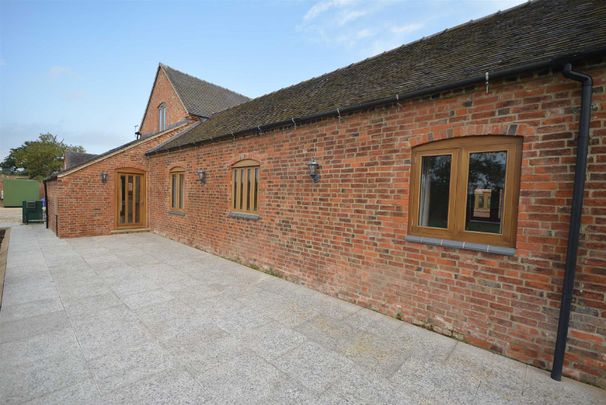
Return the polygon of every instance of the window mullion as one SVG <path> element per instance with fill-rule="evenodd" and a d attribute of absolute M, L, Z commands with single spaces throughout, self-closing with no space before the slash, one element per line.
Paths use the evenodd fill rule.
<path fill-rule="evenodd" d="M 457 156 L 454 159 L 456 163 L 456 170 L 453 171 L 456 178 L 455 183 L 455 190 L 452 195 L 453 209 L 453 227 L 451 231 L 453 238 L 459 236 L 464 228 L 466 200 L 466 176 L 468 160 L 465 158 L 467 153 L 465 147 L 456 149 L 453 153 Z"/>

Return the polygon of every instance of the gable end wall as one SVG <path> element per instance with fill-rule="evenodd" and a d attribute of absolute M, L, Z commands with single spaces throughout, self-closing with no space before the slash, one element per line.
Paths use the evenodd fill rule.
<path fill-rule="evenodd" d="M 148 136 L 158 132 L 158 107 L 163 101 L 167 106 L 166 114 L 166 122 L 167 128 L 190 116 L 187 112 L 162 68 L 160 68 L 152 90 L 146 112 L 140 130 L 142 136 Z"/>
<path fill-rule="evenodd" d="M 154 138 L 140 143 L 74 172 L 58 178 L 47 185 L 51 202 L 49 214 L 49 228 L 62 237 L 72 237 L 102 235 L 107 235 L 116 229 L 115 219 L 116 207 L 116 182 L 118 170 L 127 171 L 133 169 L 144 171 L 149 183 L 148 166 L 149 160 L 144 153 L 188 128 L 187 126 L 174 129 Z M 106 183 L 101 182 L 101 172 L 108 172 L 108 179 Z M 149 192 L 146 199 L 149 201 Z M 149 210 L 147 215 L 149 219 Z"/>

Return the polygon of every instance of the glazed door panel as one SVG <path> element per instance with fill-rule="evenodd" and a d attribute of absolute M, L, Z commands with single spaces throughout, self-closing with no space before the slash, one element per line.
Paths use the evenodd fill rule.
<path fill-rule="evenodd" d="M 136 173 L 118 173 L 117 180 L 118 180 L 117 189 L 117 224 L 118 228 L 130 228 L 143 227 L 145 224 L 145 175 Z"/>

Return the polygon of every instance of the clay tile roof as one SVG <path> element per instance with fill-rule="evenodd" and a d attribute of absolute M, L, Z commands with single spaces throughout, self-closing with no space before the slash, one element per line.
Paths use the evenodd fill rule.
<path fill-rule="evenodd" d="M 67 170 L 85 163 L 93 159 L 99 155 L 94 154 L 75 152 L 67 151 L 64 155 L 64 161 L 65 165 L 64 170 Z"/>
<path fill-rule="evenodd" d="M 396 97 L 400 99 L 431 93 L 437 89 L 466 83 L 482 81 L 488 71 L 492 77 L 505 72 L 551 66 L 562 62 L 562 58 L 576 58 L 606 54 L 606 0 L 537 0 L 453 28 L 326 74 L 260 97 L 218 113 L 206 122 L 147 153 L 151 154 L 191 146 L 219 136 L 227 136 L 273 125 L 285 125 L 294 118 L 303 119 L 373 101 Z"/>
<path fill-rule="evenodd" d="M 213 84 L 179 71 L 161 63 L 161 65 L 168 77 L 183 103 L 188 113 L 205 117 L 209 117 L 218 112 L 245 102 L 250 100 L 249 98 L 222 87 Z"/>

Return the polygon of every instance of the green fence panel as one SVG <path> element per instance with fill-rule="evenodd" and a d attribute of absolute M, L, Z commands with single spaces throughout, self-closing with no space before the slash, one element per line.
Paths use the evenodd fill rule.
<path fill-rule="evenodd" d="M 28 179 L 5 179 L 3 189 L 4 199 L 3 203 L 4 207 L 21 207 L 23 201 L 33 201 L 40 200 L 40 182 Z"/>

